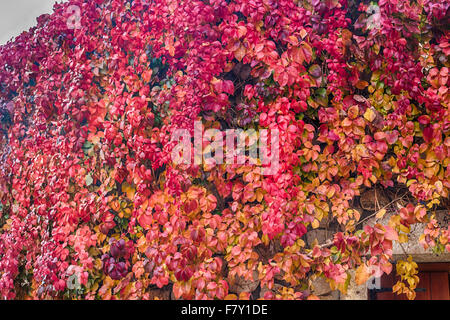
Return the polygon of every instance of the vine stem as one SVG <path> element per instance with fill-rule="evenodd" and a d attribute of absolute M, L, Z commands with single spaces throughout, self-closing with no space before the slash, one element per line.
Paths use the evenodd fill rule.
<path fill-rule="evenodd" d="M 355 227 L 368 220 L 377 215 L 381 210 L 385 209 L 394 203 L 404 198 L 406 194 L 406 193 L 400 197 L 397 198 L 393 200 L 386 205 L 381 208 L 377 211 L 370 215 L 364 219 L 360 221 L 356 224 L 355 223 Z"/>
<path fill-rule="evenodd" d="M 355 227 L 368 220 L 377 214 L 382 210 L 387 208 L 389 206 L 397 201 L 402 199 L 405 197 L 406 193 L 403 195 L 393 200 L 383 207 L 371 215 L 360 221 L 355 225 Z M 322 249 L 333 245 L 333 243 L 334 243 L 332 239 L 328 239 L 324 244 L 319 245 L 319 248 Z M 311 256 L 312 252 L 311 252 L 307 254 L 307 256 Z"/>

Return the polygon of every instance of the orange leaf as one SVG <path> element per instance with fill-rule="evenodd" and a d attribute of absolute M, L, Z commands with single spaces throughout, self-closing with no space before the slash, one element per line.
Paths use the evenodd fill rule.
<path fill-rule="evenodd" d="M 242 61 L 246 53 L 246 48 L 241 44 L 238 49 L 234 52 L 235 56 L 236 59 L 240 62 Z"/>
<path fill-rule="evenodd" d="M 386 209 L 382 209 L 376 214 L 376 218 L 378 219 L 382 219 L 383 217 L 386 213 Z"/>
<path fill-rule="evenodd" d="M 363 80 L 359 80 L 356 84 L 356 88 L 360 90 L 362 90 L 366 88 L 369 84 L 368 82 Z"/>
<path fill-rule="evenodd" d="M 357 285 L 361 285 L 365 283 L 369 279 L 370 275 L 369 270 L 365 264 L 361 264 L 356 270 L 355 277 L 355 283 L 356 281 Z"/>
<path fill-rule="evenodd" d="M 290 54 L 290 58 L 295 62 L 299 64 L 302 64 L 305 59 L 305 57 L 303 51 L 302 52 L 301 48 L 295 47 L 293 49 L 292 47 Z"/>
<path fill-rule="evenodd" d="M 301 45 L 305 61 L 308 63 L 310 63 L 312 59 L 312 50 L 311 46 L 307 43 L 306 42 L 302 42 Z"/>
<path fill-rule="evenodd" d="M 398 240 L 398 235 L 396 231 L 391 227 L 389 226 L 384 226 L 384 227 L 386 231 L 384 234 L 385 239 L 393 241 L 394 240 Z"/>
<path fill-rule="evenodd" d="M 368 121 L 371 122 L 375 120 L 376 116 L 375 112 L 370 108 L 368 108 L 364 114 L 364 118 Z"/>

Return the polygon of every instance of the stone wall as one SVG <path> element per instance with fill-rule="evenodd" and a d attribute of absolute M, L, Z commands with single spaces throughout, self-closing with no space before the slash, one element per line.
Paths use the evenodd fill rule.
<path fill-rule="evenodd" d="M 450 253 L 445 253 L 437 255 L 429 249 L 425 250 L 421 244 L 419 244 L 418 239 L 423 233 L 425 225 L 421 224 L 418 224 L 411 226 L 411 231 L 409 235 L 409 243 L 399 244 L 394 242 L 393 249 L 393 260 L 396 261 L 404 259 L 409 255 L 411 255 L 416 263 L 446 262 L 450 262 Z M 347 295 L 341 295 L 340 300 L 368 300 L 368 289 L 366 284 L 359 286 L 355 283 L 353 273 L 352 276 L 352 280 L 348 289 Z M 448 220 L 450 216 L 445 211 L 439 211 L 436 216 L 439 223 L 443 226 L 448 226 L 449 222 Z M 375 224 L 374 220 L 368 220 L 367 224 L 371 225 Z M 382 223 L 387 224 L 389 218 L 386 218 Z"/>
<path fill-rule="evenodd" d="M 423 234 L 424 229 L 424 225 L 416 224 L 411 227 L 411 233 L 409 234 L 410 242 L 401 245 L 394 242 L 393 249 L 393 256 L 394 262 L 405 258 L 411 254 L 416 263 L 434 262 L 450 262 L 450 253 L 446 253 L 439 255 L 434 254 L 431 250 L 425 250 L 418 242 L 419 237 Z M 351 273 L 351 282 L 345 295 L 336 290 L 332 290 L 326 280 L 322 277 L 313 280 L 312 283 L 313 294 L 317 296 L 322 300 L 368 300 L 368 289 L 367 284 L 358 286 L 354 280 L 354 270 Z M 240 277 L 230 281 L 230 292 L 234 293 L 238 295 L 243 292 L 253 292 L 255 298 L 263 298 L 265 293 L 270 289 L 261 286 L 256 271 L 253 276 L 254 280 L 246 280 Z M 306 236 L 306 241 L 310 244 L 316 241 L 320 244 L 326 243 L 334 232 L 328 228 L 331 226 L 324 224 L 317 229 L 308 232 Z M 255 248 L 262 260 L 266 263 L 268 259 L 278 252 L 282 250 L 281 245 L 277 242 L 267 247 L 262 246 Z M 160 289 L 151 290 L 150 298 L 156 297 L 160 299 L 175 299 L 171 291 L 171 287 L 166 290 Z M 439 223 L 443 226 L 448 226 L 450 217 L 446 212 L 442 211 L 437 216 Z M 373 226 L 376 222 L 375 219 L 367 219 L 366 224 Z M 380 222 L 383 224 L 388 224 L 389 217 L 387 216 Z M 274 289 L 281 286 L 275 282 Z M 282 280 L 279 276 L 277 280 Z"/>

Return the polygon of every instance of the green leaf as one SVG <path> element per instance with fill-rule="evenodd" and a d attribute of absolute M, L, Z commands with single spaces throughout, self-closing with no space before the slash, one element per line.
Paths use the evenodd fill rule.
<path fill-rule="evenodd" d="M 327 89 L 325 88 L 319 88 L 315 91 L 316 95 L 317 95 L 321 97 L 326 97 L 327 95 Z"/>
<path fill-rule="evenodd" d="M 93 144 L 91 142 L 87 141 L 86 141 L 83 146 L 82 149 L 87 150 L 91 149 L 93 146 Z"/>
<path fill-rule="evenodd" d="M 315 78 L 318 78 L 322 76 L 322 71 L 319 65 L 315 64 L 316 65 L 312 65 L 309 69 L 309 73 Z"/>

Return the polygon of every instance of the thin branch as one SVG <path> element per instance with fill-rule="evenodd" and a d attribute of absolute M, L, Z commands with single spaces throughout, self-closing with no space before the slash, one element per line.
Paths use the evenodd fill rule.
<path fill-rule="evenodd" d="M 373 214 L 367 217 L 356 224 L 355 227 L 371 218 L 377 214 L 380 211 L 386 208 L 397 201 L 402 199 L 406 194 L 406 193 L 400 197 L 393 200 L 389 203 Z M 334 243 L 332 239 L 328 239 L 324 244 L 320 245 L 319 246 L 320 249 L 326 248 L 332 246 Z M 311 252 L 306 256 L 311 256 L 312 252 Z M 403 247 L 402 248 L 403 250 Z"/>
<path fill-rule="evenodd" d="M 400 197 L 393 200 L 386 205 L 381 208 L 377 211 L 370 215 L 364 219 L 360 221 L 356 224 L 355 223 L 355 227 L 368 220 L 375 216 L 382 210 L 387 208 L 394 203 L 402 199 L 403 199 L 406 194 L 406 193 Z"/>
<path fill-rule="evenodd" d="M 330 239 L 325 243 L 324 244 L 317 246 L 321 249 L 329 247 L 333 245 L 335 243 Z M 308 257 L 312 257 L 312 252 L 311 252 L 307 254 Z"/>

